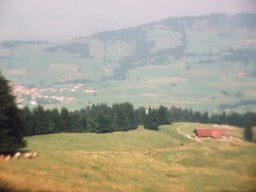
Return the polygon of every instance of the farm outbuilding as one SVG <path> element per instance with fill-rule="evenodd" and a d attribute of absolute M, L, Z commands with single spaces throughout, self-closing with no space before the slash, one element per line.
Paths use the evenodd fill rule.
<path fill-rule="evenodd" d="M 204 137 L 219 138 L 227 136 L 226 131 L 225 129 L 213 129 L 201 128 L 199 129 L 195 129 L 195 131 L 194 131 L 197 137 Z"/>

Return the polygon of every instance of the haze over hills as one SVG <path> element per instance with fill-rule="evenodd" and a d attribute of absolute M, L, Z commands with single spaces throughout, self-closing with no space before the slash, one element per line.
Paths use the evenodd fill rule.
<path fill-rule="evenodd" d="M 88 37 L 81 37 L 61 43 L 53 43 L 45 41 L 8 41 L 0 42 L 0 68 L 3 74 L 16 84 L 16 93 L 23 105 L 43 104 L 47 107 L 60 107 L 65 106 L 71 109 L 77 109 L 89 105 L 103 102 L 110 104 L 117 102 L 129 101 L 137 106 L 157 106 L 162 105 L 169 106 L 173 105 L 201 110 L 219 111 L 223 110 L 243 112 L 247 110 L 255 111 L 256 99 L 256 14 L 245 13 L 231 16 L 220 14 L 192 17 L 169 18 L 161 21 L 126 29 L 97 33 Z"/>

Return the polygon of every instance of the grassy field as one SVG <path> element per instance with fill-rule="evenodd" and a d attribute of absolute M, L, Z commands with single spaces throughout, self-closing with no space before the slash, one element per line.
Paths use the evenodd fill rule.
<path fill-rule="evenodd" d="M 5 162 L 0 162 L 0 188 L 9 188 L 9 191 L 81 191 L 126 191 L 158 192 L 173 191 L 255 191 L 256 187 L 255 183 L 256 177 L 256 147 L 254 143 L 249 143 L 241 140 L 239 141 L 230 140 L 226 141 L 208 140 L 197 142 L 189 139 L 178 133 L 176 129 L 180 128 L 182 132 L 191 133 L 196 127 L 205 127 L 209 125 L 186 123 L 176 123 L 174 124 L 161 126 L 158 132 L 146 130 L 141 127 L 135 130 L 127 132 L 120 132 L 105 134 L 74 134 L 68 133 L 37 136 L 27 138 L 28 149 L 32 151 L 36 151 L 40 154 L 36 159 L 30 160 L 22 159 Z M 236 135 L 241 137 L 242 132 L 236 131 Z"/>

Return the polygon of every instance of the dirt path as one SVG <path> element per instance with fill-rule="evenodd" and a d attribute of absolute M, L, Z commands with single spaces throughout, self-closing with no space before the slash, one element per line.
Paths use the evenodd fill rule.
<path fill-rule="evenodd" d="M 183 135 L 189 139 L 193 140 L 194 141 L 201 142 L 199 140 L 194 138 L 189 135 L 184 133 L 180 130 L 182 126 L 180 126 L 176 128 L 176 131 L 182 135 Z"/>

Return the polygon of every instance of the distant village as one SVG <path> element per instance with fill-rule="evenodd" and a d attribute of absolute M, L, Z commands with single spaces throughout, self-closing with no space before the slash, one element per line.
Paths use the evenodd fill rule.
<path fill-rule="evenodd" d="M 71 97 L 69 93 L 74 93 L 78 91 L 88 95 L 91 95 L 96 96 L 99 91 L 98 89 L 91 87 L 86 87 L 81 83 L 69 83 L 57 88 L 57 86 L 53 88 L 53 86 L 45 87 L 27 86 L 20 84 L 16 84 L 12 83 L 11 85 L 13 88 L 13 92 L 16 97 L 16 102 L 18 106 L 18 107 L 23 108 L 25 104 L 26 105 L 33 106 L 40 105 L 55 104 L 68 103 L 72 102 L 76 99 L 75 97 Z M 128 77 L 127 76 L 126 81 L 127 82 L 140 82 L 141 80 L 140 78 Z"/>
<path fill-rule="evenodd" d="M 69 85 L 69 87 L 60 88 L 44 87 L 29 87 L 19 84 L 12 84 L 13 90 L 13 92 L 16 97 L 16 101 L 18 105 L 20 108 L 24 107 L 24 104 L 34 106 L 39 105 L 54 104 L 67 103 L 71 102 L 75 100 L 75 97 L 65 96 L 69 93 L 73 93 L 78 91 L 78 90 L 83 92 L 86 94 L 96 95 L 96 94 L 98 90 L 94 88 L 88 88 L 83 90 L 83 85 L 79 83 L 80 84 L 73 84 Z"/>

